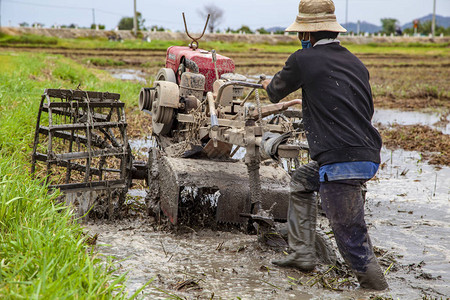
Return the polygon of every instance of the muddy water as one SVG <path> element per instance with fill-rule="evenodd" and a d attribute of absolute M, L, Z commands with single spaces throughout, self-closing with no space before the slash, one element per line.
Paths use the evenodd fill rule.
<path fill-rule="evenodd" d="M 373 243 L 399 256 L 398 261 L 400 270 L 392 273 L 388 277 L 392 291 L 392 295 L 401 299 L 415 295 L 420 295 L 420 291 L 438 297 L 450 296 L 450 242 L 448 238 L 450 234 L 450 167 L 439 169 L 422 162 L 419 153 L 398 150 L 394 151 L 384 150 L 381 155 L 385 166 L 377 173 L 377 179 L 370 181 L 367 197 L 367 219 L 371 226 Z M 422 268 L 415 268 L 419 263 Z"/>
<path fill-rule="evenodd" d="M 316 285 L 312 286 L 291 284 L 288 276 L 307 282 L 313 275 L 273 267 L 269 261 L 282 255 L 260 245 L 253 236 L 237 232 L 214 232 L 209 230 L 191 231 L 186 234 L 178 234 L 157 230 L 152 219 L 134 219 L 112 224 L 102 223 L 86 225 L 91 234 L 98 233 L 99 252 L 114 256 L 119 266 L 118 273 L 129 272 L 128 291 L 133 292 L 150 279 L 155 279 L 142 293 L 144 299 L 166 299 L 173 295 L 190 299 L 210 299 L 213 294 L 215 299 L 300 299 L 345 299 L 368 297 L 374 294 L 351 290 L 340 292 L 330 291 Z M 374 244 L 396 258 L 396 262 L 390 269 L 387 278 L 391 287 L 389 291 L 377 294 L 385 297 L 418 299 L 424 295 L 447 298 L 450 294 L 450 244 L 448 240 L 450 233 L 450 168 L 436 169 L 422 161 L 418 153 L 383 149 L 382 158 L 384 167 L 368 185 L 366 217 Z M 194 280 L 199 285 L 177 290 L 176 285 L 186 280 Z M 134 196 L 142 196 L 142 192 L 135 192 Z"/>
<path fill-rule="evenodd" d="M 446 122 L 440 122 L 442 118 L 440 114 L 436 113 L 428 113 L 413 111 L 404 111 L 389 109 L 376 109 L 373 118 L 373 123 L 380 123 L 384 125 L 390 125 L 395 123 L 401 125 L 416 125 L 414 124 L 426 125 L 441 131 L 445 134 L 450 134 L 450 115 L 448 115 L 444 118 Z"/>
<path fill-rule="evenodd" d="M 112 76 L 112 77 L 123 80 L 136 81 L 138 81 L 145 84 L 147 83 L 147 80 L 145 79 L 147 75 L 146 73 L 140 70 L 132 69 L 125 69 L 121 68 L 117 69 L 108 68 L 107 70 Z"/>
<path fill-rule="evenodd" d="M 317 284 L 311 287 L 307 283 L 314 275 L 273 267 L 269 261 L 282 255 L 262 246 L 256 241 L 256 237 L 237 232 L 214 232 L 206 229 L 198 231 L 186 229 L 191 233 L 179 234 L 158 230 L 154 220 L 137 218 L 112 224 L 104 223 L 88 224 L 86 228 L 93 234 L 98 232 L 98 252 L 116 257 L 119 273 L 128 272 L 127 290 L 132 293 L 153 278 L 152 282 L 140 295 L 145 299 L 164 299 L 178 297 L 190 299 L 221 299 L 339 299 L 369 298 L 375 294 L 350 289 L 340 292 L 327 290 Z M 385 256 L 394 257 L 396 261 L 390 268 L 387 274 L 390 290 L 375 295 L 397 299 L 419 299 L 425 296 L 447 299 L 450 295 L 450 178 L 450 167 L 438 169 L 422 161 L 419 153 L 399 150 L 391 151 L 383 148 L 382 155 L 383 167 L 368 185 L 366 219 L 374 245 L 386 252 Z M 396 123 L 405 125 L 418 124 L 433 126 L 448 134 L 450 125 L 440 126 L 433 125 L 441 119 L 439 115 L 389 110 L 377 110 L 373 120 L 386 125 Z M 144 155 L 153 144 L 151 139 L 132 142 L 133 150 Z M 145 192 L 133 190 L 130 195 L 136 199 L 143 198 Z M 180 282 L 186 282 L 191 279 L 199 284 L 180 288 Z M 290 278 L 300 279 L 303 285 L 292 283 Z M 235 157 L 242 157 L 245 152 L 240 148 Z"/>

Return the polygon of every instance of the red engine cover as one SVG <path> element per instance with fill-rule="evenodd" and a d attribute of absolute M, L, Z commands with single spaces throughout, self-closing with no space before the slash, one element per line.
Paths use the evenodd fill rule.
<path fill-rule="evenodd" d="M 213 91 L 213 84 L 216 79 L 214 65 L 211 52 L 205 50 L 199 49 L 194 50 L 188 47 L 180 46 L 172 46 L 167 49 L 166 68 L 172 69 L 176 74 L 182 58 L 184 57 L 193 61 L 199 66 L 199 73 L 204 75 L 206 79 L 205 87 L 205 91 Z M 234 73 L 235 68 L 235 64 L 230 58 L 217 54 L 217 66 L 219 77 L 223 74 L 228 73 Z M 176 76 L 178 85 L 180 81 L 180 76 Z"/>

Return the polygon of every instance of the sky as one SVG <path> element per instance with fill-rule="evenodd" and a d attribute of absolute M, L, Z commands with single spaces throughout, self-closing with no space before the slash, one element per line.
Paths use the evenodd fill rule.
<path fill-rule="evenodd" d="M 224 11 L 224 17 L 218 27 L 222 29 L 229 28 L 236 29 L 246 25 L 253 29 L 264 27 L 268 28 L 276 26 L 286 27 L 295 20 L 298 10 L 298 0 L 226 0 L 222 1 L 204 0 L 161 0 L 157 1 L 143 0 L 137 0 L 137 11 L 141 12 L 146 21 L 145 26 L 157 25 L 175 31 L 184 29 L 181 12 L 185 12 L 190 32 L 201 31 L 205 21 L 198 13 L 205 5 L 213 3 Z M 133 0 L 79 0 L 75 1 L 65 0 L 0 0 L 1 26 L 16 26 L 20 23 L 25 22 L 31 24 L 35 22 L 42 23 L 46 27 L 75 24 L 81 27 L 88 27 L 92 24 L 95 14 L 95 23 L 105 25 L 107 29 L 114 29 L 122 17 L 131 17 L 133 13 Z M 433 0 L 334 0 L 338 22 L 345 23 L 346 19 L 346 5 L 348 1 L 348 22 L 365 21 L 377 25 L 381 25 L 380 18 L 396 18 L 402 25 L 411 21 L 429 14 L 433 11 Z M 450 16 L 450 0 L 436 0 L 436 14 L 444 16 Z"/>

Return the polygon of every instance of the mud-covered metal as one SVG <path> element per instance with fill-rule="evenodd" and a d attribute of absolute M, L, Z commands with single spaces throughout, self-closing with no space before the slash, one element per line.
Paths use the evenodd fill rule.
<path fill-rule="evenodd" d="M 201 100 L 203 97 L 203 95 L 205 87 L 205 76 L 201 74 L 194 73 L 188 72 L 186 72 L 181 75 L 180 90 L 180 96 L 186 98 L 191 95 Z"/>
<path fill-rule="evenodd" d="M 180 212 L 179 206 L 183 199 L 181 192 L 187 189 L 198 191 L 205 190 L 213 191 L 212 195 L 204 194 L 204 201 L 211 201 L 202 205 L 210 205 L 216 212 L 216 222 L 243 224 L 248 220 L 240 216 L 240 213 L 251 213 L 250 196 L 250 186 L 247 166 L 242 161 L 218 161 L 206 159 L 189 159 L 163 156 L 157 161 L 158 167 L 157 178 L 152 177 L 159 182 L 159 193 L 161 209 L 173 224 L 177 224 Z M 270 164 L 260 166 L 261 193 L 264 195 L 261 199 L 262 208 L 268 210 L 273 206 L 272 212 L 275 219 L 286 219 L 289 191 L 289 176 L 283 168 L 276 164 Z"/>
<path fill-rule="evenodd" d="M 120 94 L 86 91 L 54 89 L 46 89 L 41 99 L 36 126 L 33 149 L 31 172 L 44 177 L 49 184 L 49 189 L 60 189 L 66 196 L 66 201 L 77 204 L 81 215 L 87 212 L 97 200 L 101 199 L 108 203 L 108 210 L 104 213 L 109 217 L 114 217 L 116 209 L 120 207 L 123 202 L 131 180 L 130 172 L 132 160 L 126 132 L 127 125 L 124 112 L 124 104 L 120 100 Z"/>
<path fill-rule="evenodd" d="M 186 208 L 208 205 L 203 199 L 214 199 L 214 205 L 199 214 L 214 212 L 217 222 L 241 224 L 246 220 L 242 215 L 257 217 L 263 215 L 270 219 L 285 219 L 287 212 L 289 174 L 276 164 L 261 166 L 260 147 L 262 135 L 268 131 L 282 134 L 294 130 L 291 121 L 285 117 L 279 117 L 274 124 L 268 124 L 263 117 L 279 113 L 294 105 L 301 104 L 298 100 L 276 105 L 262 106 L 256 89 L 261 89 L 263 85 L 247 82 L 245 76 L 233 74 L 234 66 L 233 60 L 208 51 L 173 46 L 168 49 L 165 70 L 158 73 L 157 79 L 169 78 L 172 74 L 176 74 L 176 82 L 155 81 L 155 97 L 152 108 L 153 134 L 161 151 L 151 163 L 152 175 L 149 179 L 152 189 L 148 198 L 156 203 L 173 224 L 186 220 L 186 214 L 190 214 Z M 284 145 L 278 155 L 295 160 L 301 147 L 294 145 Z M 246 152 L 244 162 L 238 163 L 231 158 L 231 154 L 233 146 L 243 148 Z M 244 105 L 255 89 L 256 105 Z M 252 89 L 244 101 L 238 98 L 244 94 L 245 87 Z"/>

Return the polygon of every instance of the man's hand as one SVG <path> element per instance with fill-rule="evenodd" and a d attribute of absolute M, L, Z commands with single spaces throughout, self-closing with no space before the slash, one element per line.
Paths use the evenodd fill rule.
<path fill-rule="evenodd" d="M 272 79 L 267 79 L 263 81 L 261 82 L 263 83 L 261 83 L 264 89 L 265 90 L 266 90 L 268 85 L 270 84 L 271 80 Z"/>

